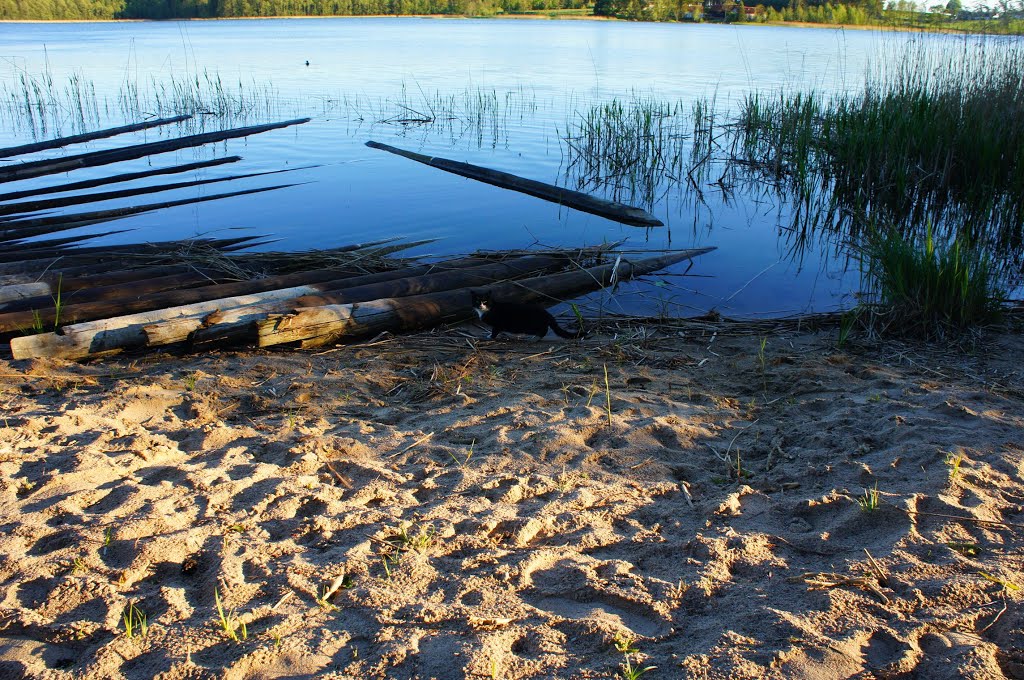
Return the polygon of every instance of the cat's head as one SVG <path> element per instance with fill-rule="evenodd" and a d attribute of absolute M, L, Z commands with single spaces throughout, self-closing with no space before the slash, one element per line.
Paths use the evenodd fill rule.
<path fill-rule="evenodd" d="M 480 312 L 485 312 L 489 310 L 491 305 L 491 295 L 490 291 L 484 290 L 471 290 L 472 307 Z"/>

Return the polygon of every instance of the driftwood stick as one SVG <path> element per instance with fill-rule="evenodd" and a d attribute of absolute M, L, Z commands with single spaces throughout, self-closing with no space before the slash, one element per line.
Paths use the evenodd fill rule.
<path fill-rule="evenodd" d="M 625 224 L 647 227 L 663 226 L 663 223 L 645 210 L 511 174 L 474 165 L 438 157 L 433 157 L 401 149 L 370 140 L 366 145 L 372 148 L 387 151 L 448 172 L 503 188 L 516 191 Z"/>
<path fill-rule="evenodd" d="M 0 158 L 7 158 L 65 146 L 118 135 L 179 122 L 191 119 L 192 115 L 181 115 L 163 119 L 159 119 L 116 127 L 104 129 L 82 134 L 52 139 L 46 141 L 5 148 L 0 148 Z"/>
<path fill-rule="evenodd" d="M 114 163 L 196 146 L 228 139 L 247 136 L 285 127 L 306 123 L 311 118 L 302 118 L 282 122 L 251 126 L 188 136 L 170 140 L 164 140 L 134 145 L 111 150 L 86 153 L 63 158 L 8 165 L 0 167 L 0 182 L 5 182 L 65 172 L 84 167 L 89 167 Z"/>

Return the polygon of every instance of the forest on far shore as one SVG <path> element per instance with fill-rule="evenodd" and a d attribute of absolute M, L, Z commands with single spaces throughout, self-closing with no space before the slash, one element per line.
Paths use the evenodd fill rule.
<path fill-rule="evenodd" d="M 850 2 L 831 2 L 827 0 L 747 0 L 705 0 L 701 3 L 690 0 L 0 0 L 0 20 L 93 20 L 134 19 L 153 20 L 293 16 L 445 15 L 482 17 L 506 14 L 591 15 L 643 21 L 796 22 L 937 28 L 984 33 L 1024 34 L 1024 0 L 997 0 L 995 7 L 983 6 L 965 12 L 959 0 L 947 0 L 925 7 L 911 0 L 854 0 Z"/>

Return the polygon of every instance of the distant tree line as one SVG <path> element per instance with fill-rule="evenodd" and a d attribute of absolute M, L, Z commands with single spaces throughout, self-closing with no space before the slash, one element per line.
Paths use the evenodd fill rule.
<path fill-rule="evenodd" d="M 174 19 L 288 16 L 350 16 L 428 14 L 485 16 L 500 13 L 514 13 L 549 10 L 580 9 L 588 6 L 587 0 L 0 0 L 0 20 Z"/>
<path fill-rule="evenodd" d="M 1016 33 L 1024 32 L 1024 0 L 997 0 L 994 9 L 983 6 L 970 12 L 962 10 L 961 0 L 949 0 L 922 11 L 913 0 L 891 0 L 884 6 L 882 0 L 746 0 L 682 0 L 0 0 L 0 20 L 30 19 L 35 20 L 172 19 L 287 16 L 352 16 L 430 14 L 472 16 L 592 8 L 594 15 L 646 21 L 806 22 L 831 24 L 876 25 L 927 27 L 940 25 L 951 28 Z"/>

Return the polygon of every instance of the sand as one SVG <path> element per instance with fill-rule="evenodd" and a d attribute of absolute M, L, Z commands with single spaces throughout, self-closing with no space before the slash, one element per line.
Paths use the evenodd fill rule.
<path fill-rule="evenodd" d="M 654 665 L 644 678 L 1024 678 L 1024 418 L 1021 335 L 992 332 L 970 353 L 897 343 L 836 347 L 836 331 L 698 324 L 677 328 L 632 326 L 581 341 L 478 340 L 485 330 L 469 326 L 317 352 L 226 352 L 201 356 L 124 357 L 88 364 L 0 361 L 0 678 L 607 678 Z"/>

